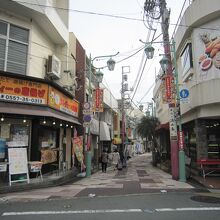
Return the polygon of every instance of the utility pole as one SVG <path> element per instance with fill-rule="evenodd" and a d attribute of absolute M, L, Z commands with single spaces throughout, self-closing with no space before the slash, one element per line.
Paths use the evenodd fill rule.
<path fill-rule="evenodd" d="M 170 10 L 169 12 L 166 6 L 166 2 L 165 0 L 161 0 L 159 1 L 160 7 L 159 5 L 161 17 L 161 26 L 163 37 L 164 52 L 169 61 L 167 72 L 167 76 L 173 77 L 172 68 L 171 54 L 169 38 L 169 34 L 168 29 L 169 31 L 169 26 Z M 176 129 L 176 134 L 172 136 L 170 136 L 171 152 L 171 158 L 172 174 L 172 178 L 176 180 L 178 180 L 179 176 L 179 167 L 178 148 L 177 131 Z M 168 104 L 169 106 L 169 114 L 173 114 L 171 113 L 175 108 L 175 103 L 172 103 L 172 102 Z"/>
<path fill-rule="evenodd" d="M 179 102 L 178 97 L 178 76 L 176 62 L 175 46 L 174 42 L 170 43 L 169 38 L 169 24 L 170 12 L 166 6 L 166 0 L 146 0 L 144 7 L 146 12 L 149 17 L 157 20 L 161 18 L 161 27 L 163 39 L 163 43 L 165 56 L 168 61 L 168 66 L 165 77 L 166 81 L 166 84 L 171 86 L 171 81 L 175 81 L 176 87 L 176 91 L 171 91 L 167 97 L 167 101 L 169 108 L 169 112 L 170 120 L 169 118 L 170 130 L 170 139 L 171 153 L 171 157 L 172 179 L 178 180 L 180 173 L 180 180 L 185 182 L 185 175 L 184 171 L 185 167 L 184 158 L 184 152 L 181 148 L 179 152 L 178 146 L 177 123 L 175 116 L 176 110 L 176 105 L 175 101 Z M 171 57 L 171 45 L 173 45 L 172 52 L 174 52 L 174 56 L 175 64 L 174 62 L 175 70 L 175 77 L 173 74 L 172 62 Z M 179 134 L 183 135 L 182 134 L 181 122 L 179 119 Z M 175 98 L 171 97 L 175 95 Z M 180 164 L 179 161 L 179 156 L 180 158 Z M 180 170 L 178 169 L 180 165 Z"/>
<path fill-rule="evenodd" d="M 121 97 L 121 108 L 122 122 L 121 131 L 122 143 L 122 147 L 121 151 L 123 154 L 125 147 L 125 92 L 129 91 L 128 88 L 128 83 L 126 83 L 128 79 L 127 73 L 131 72 L 130 71 L 130 66 L 122 66 L 122 80 Z"/>

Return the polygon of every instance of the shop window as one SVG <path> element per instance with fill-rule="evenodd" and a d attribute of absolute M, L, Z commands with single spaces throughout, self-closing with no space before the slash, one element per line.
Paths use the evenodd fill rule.
<path fill-rule="evenodd" d="M 27 119 L 26 123 L 22 123 L 24 122 L 21 120 L 4 119 L 4 122 L 1 122 L 0 125 L 0 132 L 1 148 L 0 161 L 4 161 L 8 159 L 7 156 L 7 147 L 27 147 L 28 153 L 29 151 L 29 147 L 28 149 L 29 144 L 30 130 L 30 123 Z"/>
<path fill-rule="evenodd" d="M 41 128 L 39 132 L 39 149 L 41 153 L 41 162 L 42 160 L 43 164 L 47 164 L 52 163 L 57 161 L 58 153 L 56 149 L 57 147 L 57 131 L 49 128 Z"/>
<path fill-rule="evenodd" d="M 0 70 L 16 73 L 24 75 L 26 74 L 27 60 L 28 49 L 29 31 L 26 29 L 7 23 L 0 21 Z"/>
<path fill-rule="evenodd" d="M 188 43 L 185 47 L 181 55 L 181 59 L 182 71 L 182 76 L 185 76 L 190 69 L 191 68 L 193 67 L 192 49 L 192 44 L 190 43 Z"/>

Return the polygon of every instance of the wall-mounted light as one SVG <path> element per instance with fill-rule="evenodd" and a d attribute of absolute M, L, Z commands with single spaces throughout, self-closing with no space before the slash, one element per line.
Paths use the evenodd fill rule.
<path fill-rule="evenodd" d="M 46 121 L 44 117 L 43 124 L 46 124 Z"/>
<path fill-rule="evenodd" d="M 61 122 L 60 125 L 61 128 L 63 126 Z"/>
<path fill-rule="evenodd" d="M 23 123 L 26 123 L 28 121 L 25 119 L 23 119 Z"/>
<path fill-rule="evenodd" d="M 54 120 L 52 124 L 55 125 L 56 123 Z"/>
<path fill-rule="evenodd" d="M 4 120 L 4 116 L 2 116 L 1 119 L 2 123 Z"/>
<path fill-rule="evenodd" d="M 69 127 L 68 123 L 67 125 L 66 123 L 66 127 Z"/>
<path fill-rule="evenodd" d="M 71 125 L 71 128 L 73 128 L 73 125 Z"/>

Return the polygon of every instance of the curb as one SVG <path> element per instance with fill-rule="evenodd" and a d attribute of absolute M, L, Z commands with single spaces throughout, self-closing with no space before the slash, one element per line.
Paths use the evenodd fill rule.
<path fill-rule="evenodd" d="M 55 179 L 46 179 L 41 182 L 27 183 L 16 183 L 16 185 L 9 186 L 9 185 L 0 187 L 0 194 L 10 193 L 15 192 L 19 192 L 28 190 L 44 188 L 51 187 L 59 186 L 70 182 L 75 182 L 82 178 L 80 178 L 76 176 L 78 173 L 79 172 L 68 171 L 67 174 L 59 178 Z"/>

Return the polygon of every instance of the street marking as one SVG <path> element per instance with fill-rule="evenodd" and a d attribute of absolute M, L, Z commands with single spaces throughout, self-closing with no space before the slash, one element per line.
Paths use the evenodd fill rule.
<path fill-rule="evenodd" d="M 168 212 L 187 211 L 220 211 L 220 207 L 198 207 L 190 208 L 192 207 L 188 207 L 184 208 L 163 208 L 151 210 L 147 209 L 141 210 L 143 209 L 116 209 L 96 210 L 85 210 L 65 211 L 39 211 L 19 212 L 6 212 L 1 215 L 4 216 L 14 216 L 41 215 L 48 215 L 67 214 L 90 214 L 109 213 L 144 213 L 142 212 L 149 213 L 154 213 L 154 211 L 159 212 Z"/>
<path fill-rule="evenodd" d="M 67 211 L 39 211 L 21 212 L 6 212 L 1 215 L 4 216 L 13 216 L 30 215 L 48 215 L 65 214 L 89 214 L 106 213 L 132 213 L 142 212 L 142 210 L 140 209 L 111 209 L 113 210 L 108 209 L 106 210 L 85 210 Z"/>
<path fill-rule="evenodd" d="M 158 212 L 166 212 L 181 211 L 216 211 L 220 210 L 220 207 L 198 207 L 192 208 L 188 207 L 190 208 L 168 208 L 154 209 Z"/>

